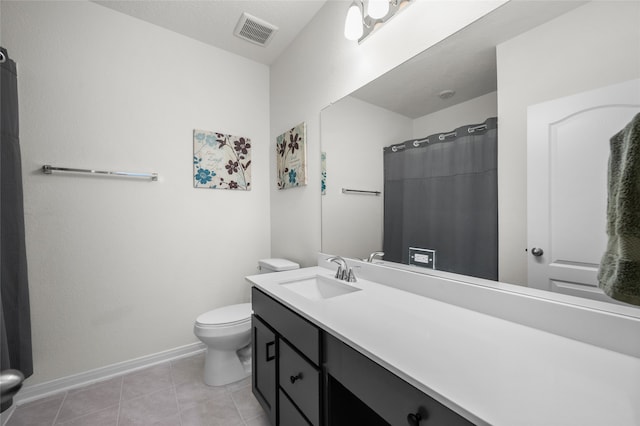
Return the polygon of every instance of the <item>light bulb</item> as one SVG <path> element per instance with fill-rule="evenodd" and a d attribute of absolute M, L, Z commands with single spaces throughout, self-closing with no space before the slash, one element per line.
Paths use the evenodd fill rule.
<path fill-rule="evenodd" d="M 367 15 L 374 19 L 379 19 L 384 17 L 388 14 L 389 10 L 389 4 L 388 0 L 368 0 L 367 9 Z"/>
<path fill-rule="evenodd" d="M 358 3 L 354 2 L 349 8 L 346 18 L 345 23 L 345 28 L 344 33 L 345 37 L 349 40 L 357 40 L 363 35 L 363 31 L 362 12 Z"/>

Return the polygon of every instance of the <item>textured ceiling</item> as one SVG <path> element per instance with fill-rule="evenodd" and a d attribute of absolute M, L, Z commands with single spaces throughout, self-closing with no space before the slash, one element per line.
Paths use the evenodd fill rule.
<path fill-rule="evenodd" d="M 94 0 L 95 3 L 175 32 L 264 64 L 270 65 L 298 35 L 324 4 L 326 0 L 265 0 L 261 1 L 215 0 Z M 247 13 L 276 26 L 278 30 L 269 44 L 264 47 L 246 41 L 233 34 L 235 27 L 243 12 Z"/>
<path fill-rule="evenodd" d="M 357 98 L 412 118 L 416 118 L 494 91 L 497 87 L 495 49 L 496 45 L 581 5 L 585 1 L 571 1 L 513 0 L 486 16 L 353 93 Z M 260 1 L 238 0 L 93 0 L 95 3 L 264 64 L 271 65 L 310 21 L 327 0 L 264 0 Z M 234 29 L 243 11 L 276 26 L 278 30 L 273 39 L 266 47 L 256 45 L 233 35 Z M 451 99 L 443 100 L 436 95 L 446 89 L 453 89 L 456 93 Z"/>
<path fill-rule="evenodd" d="M 519 0 L 509 2 L 434 46 L 354 92 L 352 96 L 367 102 L 398 113 L 410 118 L 417 118 L 497 90 L 496 59 L 496 45 L 526 31 L 585 3 L 581 1 L 527 1 Z M 439 92 L 448 89 L 455 90 L 455 95 L 451 98 L 443 100 L 438 97 Z"/>

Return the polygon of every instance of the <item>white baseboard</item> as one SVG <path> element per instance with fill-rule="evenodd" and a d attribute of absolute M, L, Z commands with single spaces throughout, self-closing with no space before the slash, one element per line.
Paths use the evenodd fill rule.
<path fill-rule="evenodd" d="M 2 426 L 6 425 L 6 424 L 11 416 L 15 410 L 16 405 L 14 404 L 5 411 L 1 413 L 0 414 L 0 423 Z"/>
<path fill-rule="evenodd" d="M 161 363 L 194 355 L 206 350 L 206 346 L 200 342 L 196 342 L 191 344 L 130 360 L 110 365 L 96 369 L 42 383 L 31 385 L 25 385 L 14 398 L 14 406 L 23 404 L 60 392 L 84 386 L 120 375 L 152 366 Z"/>

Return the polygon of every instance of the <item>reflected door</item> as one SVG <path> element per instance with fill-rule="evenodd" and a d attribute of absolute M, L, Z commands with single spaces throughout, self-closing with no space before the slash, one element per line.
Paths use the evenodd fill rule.
<path fill-rule="evenodd" d="M 528 281 L 530 287 L 599 300 L 613 301 L 598 288 L 597 275 L 600 259 L 606 248 L 607 173 L 609 153 L 609 139 L 626 125 L 640 110 L 640 79 L 531 106 L 528 110 L 528 185 Z"/>

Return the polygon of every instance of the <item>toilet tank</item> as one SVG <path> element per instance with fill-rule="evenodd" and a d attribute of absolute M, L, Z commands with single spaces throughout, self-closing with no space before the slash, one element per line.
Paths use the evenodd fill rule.
<path fill-rule="evenodd" d="M 265 273 L 278 272 L 297 269 L 299 268 L 299 264 L 286 259 L 278 258 L 271 258 L 269 259 L 263 259 L 259 260 L 258 264 L 258 268 L 261 273 Z"/>

